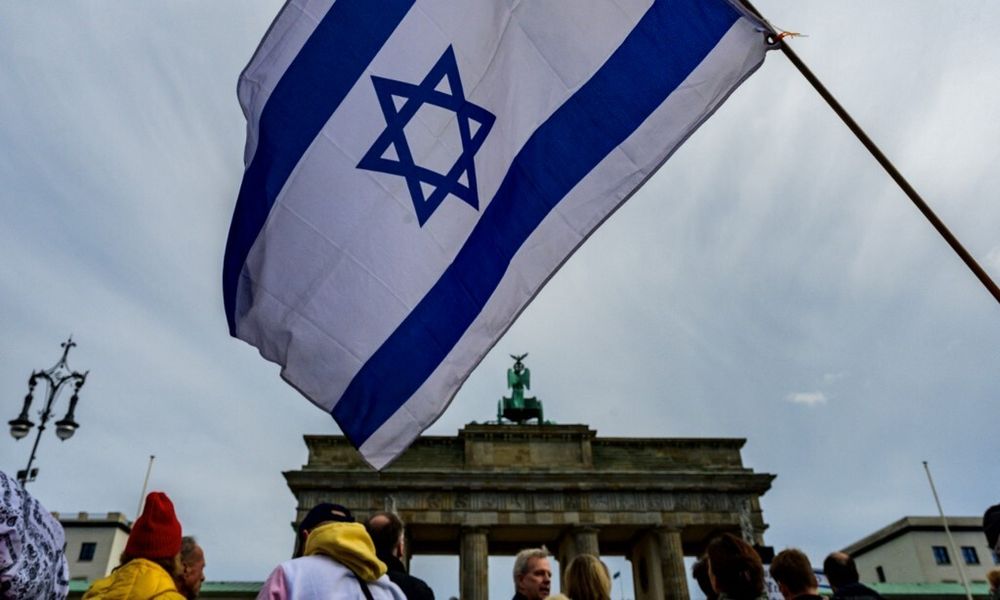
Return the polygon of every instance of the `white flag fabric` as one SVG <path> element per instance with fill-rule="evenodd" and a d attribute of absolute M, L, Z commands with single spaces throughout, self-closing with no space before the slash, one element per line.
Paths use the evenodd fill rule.
<path fill-rule="evenodd" d="M 238 92 L 247 120 L 246 168 L 229 235 L 223 273 L 225 306 L 231 334 L 257 347 L 265 358 L 282 366 L 282 377 L 330 415 L 373 467 L 382 469 L 443 413 L 467 376 L 564 261 L 764 60 L 766 29 L 733 0 L 378 0 L 290 0 L 279 14 L 240 79 Z"/>

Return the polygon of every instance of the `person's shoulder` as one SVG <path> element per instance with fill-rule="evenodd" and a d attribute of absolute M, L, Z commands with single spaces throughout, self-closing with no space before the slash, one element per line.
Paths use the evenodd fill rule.
<path fill-rule="evenodd" d="M 869 587 L 861 583 L 853 583 L 840 587 L 832 596 L 832 600 L 884 600 L 882 596 L 876 591 Z"/>
<path fill-rule="evenodd" d="M 395 571 L 390 571 L 386 574 L 392 582 L 399 586 L 408 600 L 434 600 L 434 595 L 432 589 L 421 579 L 405 572 Z"/>
<path fill-rule="evenodd" d="M 409 575 L 410 581 L 415 593 L 412 597 L 408 592 L 407 596 L 409 600 L 434 600 L 434 595 L 433 591 L 426 582 L 421 579 L 411 575 Z"/>
<path fill-rule="evenodd" d="M 407 596 L 403 591 L 401 587 L 391 580 L 388 575 L 382 575 L 375 581 L 370 584 L 374 598 L 388 600 L 407 600 Z"/>
<path fill-rule="evenodd" d="M 100 598 L 110 595 L 149 598 L 159 600 L 186 600 L 177 590 L 174 581 L 162 567 L 146 559 L 134 559 L 112 572 L 112 574 L 93 583 L 85 594 L 83 598 Z"/>
<path fill-rule="evenodd" d="M 98 598 L 110 588 L 113 580 L 113 575 L 110 575 L 103 578 L 95 580 L 89 587 L 82 598 L 86 600 L 93 598 Z"/>
<path fill-rule="evenodd" d="M 165 590 L 152 596 L 150 596 L 150 600 L 187 600 L 185 596 L 175 590 Z"/>
<path fill-rule="evenodd" d="M 350 569 L 342 563 L 335 559 L 321 554 L 315 554 L 286 560 L 278 565 L 277 569 L 280 569 L 289 574 L 303 571 L 308 572 L 322 571 L 328 574 L 338 573 L 340 576 L 353 575 Z"/>

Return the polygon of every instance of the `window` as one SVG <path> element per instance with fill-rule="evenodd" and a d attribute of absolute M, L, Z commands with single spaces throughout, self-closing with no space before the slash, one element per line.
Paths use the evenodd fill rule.
<path fill-rule="evenodd" d="M 97 543 L 93 542 L 84 542 L 81 546 L 81 548 L 78 560 L 80 562 L 85 562 L 92 561 L 94 557 Z"/>
<path fill-rule="evenodd" d="M 966 546 L 961 547 L 961 551 L 965 564 L 970 565 L 976 565 L 980 564 L 979 558 L 975 547 Z"/>
<path fill-rule="evenodd" d="M 936 564 L 941 565 L 950 565 L 951 563 L 949 555 L 946 547 L 942 546 L 932 546 L 932 550 Z"/>
<path fill-rule="evenodd" d="M 881 566 L 876 566 L 876 572 L 878 580 L 881 583 L 885 583 L 886 579 L 883 567 Z"/>

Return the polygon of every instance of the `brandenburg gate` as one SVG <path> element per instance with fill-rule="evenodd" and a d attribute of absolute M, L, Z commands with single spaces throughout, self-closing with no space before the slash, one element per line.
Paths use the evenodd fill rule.
<path fill-rule="evenodd" d="M 757 473 L 743 466 L 740 452 L 744 439 L 601 438 L 586 425 L 472 424 L 466 426 L 455 436 L 421 436 L 401 457 L 381 472 L 374 472 L 342 436 L 305 436 L 309 459 L 302 469 L 283 473 L 298 502 L 297 522 L 315 504 L 329 500 L 346 505 L 361 519 L 376 510 L 395 510 L 405 522 L 411 554 L 459 555 L 461 600 L 487 600 L 488 555 L 511 555 L 523 548 L 547 545 L 563 569 L 577 553 L 624 555 L 631 561 L 636 600 L 689 598 L 683 557 L 699 555 L 710 537 L 725 530 L 740 533 L 762 545 L 765 527 L 758 498 L 769 489 L 774 475 Z"/>

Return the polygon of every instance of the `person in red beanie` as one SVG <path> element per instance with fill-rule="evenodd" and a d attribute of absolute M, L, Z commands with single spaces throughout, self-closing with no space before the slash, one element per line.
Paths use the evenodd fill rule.
<path fill-rule="evenodd" d="M 174 580 L 183 570 L 180 558 L 182 533 L 180 524 L 176 517 L 173 505 L 167 495 L 161 492 L 151 492 L 146 498 L 144 510 L 134 523 L 119 565 L 109 576 L 94 582 L 82 598 L 89 599 L 113 598 L 117 600 L 185 600 L 184 596 L 178 592 Z"/>

